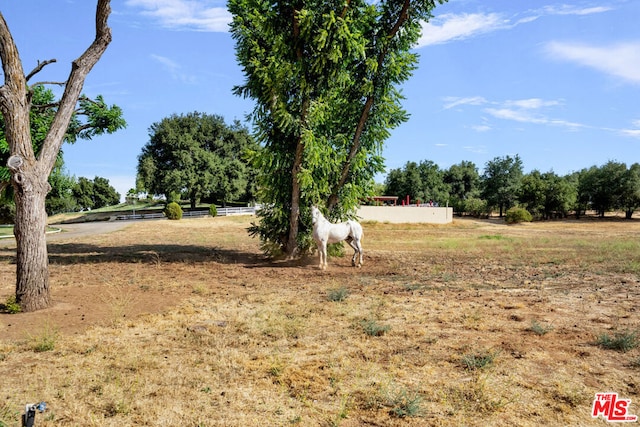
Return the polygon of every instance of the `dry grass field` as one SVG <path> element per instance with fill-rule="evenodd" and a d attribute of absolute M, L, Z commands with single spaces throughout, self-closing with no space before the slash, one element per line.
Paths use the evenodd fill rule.
<path fill-rule="evenodd" d="M 17 426 L 25 403 L 47 402 L 47 410 L 36 418 L 36 426 L 572 426 L 607 425 L 604 420 L 590 417 L 594 393 L 612 391 L 631 401 L 630 413 L 640 414 L 640 220 L 542 222 L 510 227 L 496 221 L 456 220 L 450 225 L 364 223 L 365 264 L 361 270 L 350 267 L 350 256 L 330 259 L 327 271 L 318 270 L 315 257 L 293 262 L 270 262 L 262 257 L 257 242 L 246 234 L 250 216 L 133 223 L 122 230 L 99 235 L 67 237 L 62 233 L 49 244 L 54 308 L 31 314 L 0 314 L 0 425 Z M 13 293 L 15 245 L 0 241 L 0 303 Z"/>

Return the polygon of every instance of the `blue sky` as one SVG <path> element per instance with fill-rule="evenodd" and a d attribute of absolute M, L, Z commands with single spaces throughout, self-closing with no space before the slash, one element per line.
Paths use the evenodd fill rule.
<path fill-rule="evenodd" d="M 452 0 L 434 9 L 435 17 L 424 28 L 423 36 L 416 50 L 420 55 L 419 67 L 403 89 L 410 120 L 394 130 L 383 151 L 388 169 L 401 168 L 408 161 L 432 160 L 443 169 L 464 160 L 474 162 L 482 174 L 486 162 L 500 156 L 520 154 L 526 173 L 534 169 L 565 174 L 612 160 L 631 164 L 640 161 L 640 2 L 632 0 L 570 1 Z M 253 107 L 252 101 L 233 96 L 230 89 L 243 81 L 227 26 L 230 17 L 222 0 L 112 0 L 112 14 L 109 20 L 114 40 L 86 80 L 84 92 L 90 96 L 103 95 L 108 103 L 121 106 L 129 126 L 124 131 L 63 147 L 68 172 L 78 177 L 104 176 L 123 196 L 135 183 L 137 158 L 148 139 L 148 127 L 170 115 L 196 111 L 222 115 L 228 123 L 235 119 L 243 120 Z M 94 39 L 95 0 L 23 0 L 3 2 L 0 8 L 16 40 L 26 73 L 34 68 L 39 60 L 58 59 L 33 78 L 31 82 L 65 80 L 72 60 L 78 57 Z"/>

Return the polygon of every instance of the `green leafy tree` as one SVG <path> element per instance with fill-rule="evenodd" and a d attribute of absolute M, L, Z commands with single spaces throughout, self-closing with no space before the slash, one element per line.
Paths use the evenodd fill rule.
<path fill-rule="evenodd" d="M 120 195 L 113 186 L 111 186 L 108 179 L 101 177 L 96 176 L 93 181 L 94 203 L 94 208 L 100 208 L 108 206 L 116 205 L 120 203 Z"/>
<path fill-rule="evenodd" d="M 398 169 L 390 171 L 385 182 L 387 194 L 394 195 L 404 200 L 407 195 L 412 203 L 420 202 L 424 203 L 429 201 L 446 203 L 449 198 L 448 186 L 444 181 L 444 174 L 436 164 L 430 160 L 422 161 L 418 164 L 414 162 L 407 162 L 403 169 Z"/>
<path fill-rule="evenodd" d="M 38 131 L 32 136 L 31 114 L 40 110 L 31 103 L 40 83 L 29 85 L 29 81 L 46 66 L 56 60 L 40 61 L 35 69 L 26 74 L 17 48 L 4 17 L 0 12 L 0 58 L 2 62 L 4 83 L 0 88 L 0 110 L 4 119 L 3 130 L 8 149 L 5 153 L 14 193 L 16 212 L 14 232 L 17 245 L 16 270 L 16 300 L 24 312 L 47 308 L 51 304 L 49 284 L 48 256 L 45 235 L 46 221 L 45 198 L 51 187 L 48 178 L 55 165 L 63 142 L 69 139 L 70 132 L 80 138 L 117 130 L 125 125 L 119 109 L 106 107 L 100 99 L 92 101 L 80 96 L 87 75 L 100 58 L 111 41 L 111 31 L 107 23 L 111 10 L 109 0 L 98 0 L 95 17 L 95 38 L 89 47 L 74 62 L 64 86 L 62 97 L 51 107 L 55 111 L 49 123 L 45 116 L 42 126 L 37 125 Z M 93 121 L 96 110 L 107 113 Z"/>
<path fill-rule="evenodd" d="M 487 163 L 482 178 L 482 198 L 487 201 L 490 208 L 498 208 L 500 217 L 503 217 L 503 212 L 515 205 L 523 173 L 523 169 L 522 162 L 519 156 L 515 155 L 514 157 L 509 156 L 501 157 L 497 157 Z"/>
<path fill-rule="evenodd" d="M 73 189 L 76 184 L 76 178 L 66 173 L 61 161 L 60 164 L 55 166 L 49 177 L 49 182 L 51 186 L 51 190 L 48 194 L 45 200 L 46 211 L 48 215 L 53 215 L 65 212 L 73 212 L 79 209 L 76 201 L 73 195 Z"/>
<path fill-rule="evenodd" d="M 81 210 L 90 210 L 118 204 L 120 201 L 120 194 L 110 184 L 108 179 L 96 176 L 93 180 L 83 177 L 79 177 L 72 189 L 72 194 L 78 206 Z"/>
<path fill-rule="evenodd" d="M 480 193 L 480 178 L 477 167 L 473 162 L 467 161 L 462 161 L 461 163 L 453 165 L 447 170 L 444 173 L 443 179 L 444 183 L 448 185 L 451 205 L 455 211 L 460 213 L 469 212 L 471 206 L 467 207 L 467 201 L 479 197 Z M 477 208 L 474 204 L 474 210 Z"/>
<path fill-rule="evenodd" d="M 174 198 L 171 194 L 178 194 L 189 200 L 192 208 L 204 197 L 213 198 L 224 203 L 238 198 L 247 194 L 248 182 L 250 168 L 244 155 L 251 150 L 258 151 L 258 147 L 249 135 L 247 130 L 237 122 L 228 127 L 221 116 L 194 112 L 184 115 L 173 115 L 153 124 L 149 130 L 150 140 L 143 148 L 138 160 L 138 187 L 152 194 L 163 195 L 171 202 Z"/>
<path fill-rule="evenodd" d="M 610 161 L 600 167 L 596 167 L 589 170 L 590 175 L 587 180 L 592 209 L 594 209 L 600 217 L 604 217 L 605 213 L 621 206 L 621 201 L 624 188 L 624 179 L 627 169 L 624 163 L 614 161 Z"/>
<path fill-rule="evenodd" d="M 569 211 L 575 206 L 577 190 L 573 181 L 569 178 L 561 177 L 550 171 L 543 174 L 536 169 L 523 177 L 518 194 L 518 201 L 526 207 L 527 211 L 537 218 L 548 219 L 556 215 L 566 217 Z"/>
<path fill-rule="evenodd" d="M 93 182 L 89 179 L 85 177 L 80 177 L 77 181 L 72 190 L 73 196 L 80 210 L 89 210 L 94 208 L 94 189 Z"/>
<path fill-rule="evenodd" d="M 407 115 L 400 105 L 401 95 L 398 86 L 409 78 L 417 63 L 417 54 L 410 49 L 418 42 L 422 22 L 429 19 L 437 2 L 424 0 L 385 0 L 373 3 L 362 0 L 349 2 L 308 0 L 273 3 L 256 0 L 229 0 L 228 7 L 233 16 L 231 32 L 236 42 L 237 59 L 244 71 L 245 82 L 235 88 L 235 93 L 256 100 L 253 117 L 258 140 L 265 148 L 253 158 L 259 171 L 257 179 L 263 208 L 260 212 L 260 223 L 251 228 L 251 232 L 261 238 L 264 248 L 279 248 L 291 257 L 310 245 L 310 208 L 312 204 L 324 205 L 330 218 L 343 218 L 354 214 L 360 200 L 372 194 L 375 174 L 383 171 L 382 146 L 392 128 L 407 120 Z"/>
<path fill-rule="evenodd" d="M 622 179 L 621 197 L 619 205 L 625 212 L 625 218 L 631 219 L 634 212 L 640 205 L 640 163 L 634 163 L 629 168 L 624 175 Z"/>

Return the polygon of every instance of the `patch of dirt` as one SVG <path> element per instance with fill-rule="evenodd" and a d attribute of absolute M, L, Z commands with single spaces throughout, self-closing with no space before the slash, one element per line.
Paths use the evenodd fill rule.
<path fill-rule="evenodd" d="M 0 376 L 7 379 L 0 392 L 23 404 L 32 392 L 18 379 L 37 373 L 44 396 L 57 411 L 55 420 L 43 425 L 73 425 L 76 412 L 91 413 L 98 425 L 140 425 L 146 420 L 164 420 L 166 425 L 209 423 L 213 425 L 305 425 L 379 426 L 533 425 L 602 425 L 588 413 L 595 392 L 614 391 L 638 404 L 640 387 L 637 377 L 640 347 L 624 351 L 609 350 L 595 344 L 599 335 L 640 330 L 640 221 L 561 221 L 508 226 L 496 221 L 457 220 L 448 225 L 363 223 L 365 262 L 361 270 L 351 267 L 351 257 L 330 258 L 327 271 L 318 270 L 316 255 L 296 261 L 268 261 L 261 255 L 258 242 L 246 235 L 250 219 L 232 217 L 128 223 L 125 228 L 93 234 L 84 229 L 49 236 L 51 290 L 55 305 L 44 311 L 12 315 L 0 313 Z M 0 302 L 13 292 L 15 245 L 0 243 Z M 37 353 L 24 343 L 48 327 L 66 338 L 55 351 Z M 407 410 L 412 396 L 419 395 L 421 416 L 399 419 L 393 414 Z M 328 301 L 329 292 L 340 288 L 347 292 L 344 302 Z M 468 367 L 465 362 L 488 358 L 490 367 Z M 379 333 L 368 334 L 367 325 L 380 326 Z"/>

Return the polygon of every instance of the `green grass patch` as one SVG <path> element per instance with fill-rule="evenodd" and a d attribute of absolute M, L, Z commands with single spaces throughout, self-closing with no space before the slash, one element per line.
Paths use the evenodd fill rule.
<path fill-rule="evenodd" d="M 607 333 L 603 333 L 597 337 L 596 344 L 605 349 L 609 349 L 623 352 L 627 352 L 634 349 L 640 345 L 640 340 L 637 331 L 627 331 L 616 332 L 611 335 Z"/>

